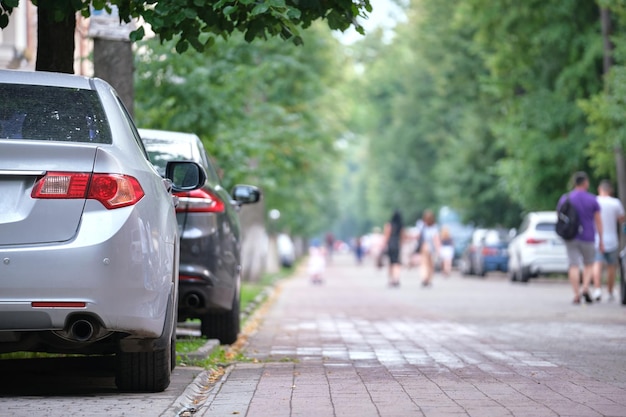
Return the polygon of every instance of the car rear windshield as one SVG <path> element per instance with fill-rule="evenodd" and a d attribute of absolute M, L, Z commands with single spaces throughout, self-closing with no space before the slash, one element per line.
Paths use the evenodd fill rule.
<path fill-rule="evenodd" d="M 191 147 L 185 143 L 177 143 L 169 140 L 153 139 L 149 139 L 143 138 L 143 142 L 151 162 L 156 168 L 159 173 L 163 176 L 165 173 L 166 166 L 168 161 L 177 160 L 192 160 Z"/>
<path fill-rule="evenodd" d="M 537 224 L 536 229 L 538 231 L 550 231 L 554 232 L 556 224 L 551 222 L 541 222 Z"/>
<path fill-rule="evenodd" d="M 108 144 L 112 143 L 112 138 L 105 112 L 95 91 L 82 89 L 46 86 L 5 84 L 0 84 L 0 138 L 11 139 L 62 141 L 89 143 L 101 143 Z"/>

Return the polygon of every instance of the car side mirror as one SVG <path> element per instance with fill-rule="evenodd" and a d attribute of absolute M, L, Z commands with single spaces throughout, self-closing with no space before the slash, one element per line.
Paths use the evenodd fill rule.
<path fill-rule="evenodd" d="M 191 191 L 202 187 L 206 181 L 207 177 L 203 167 L 197 163 L 192 161 L 168 161 L 166 167 L 166 178 L 172 182 L 172 192 L 178 192 Z"/>
<path fill-rule="evenodd" d="M 257 203 L 261 198 L 261 191 L 257 187 L 249 185 L 236 185 L 233 189 L 231 193 L 232 198 L 235 203 L 240 205 L 244 204 L 248 204 Z"/>

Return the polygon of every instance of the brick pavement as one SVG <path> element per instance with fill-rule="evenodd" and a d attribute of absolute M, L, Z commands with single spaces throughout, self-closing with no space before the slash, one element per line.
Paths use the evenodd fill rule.
<path fill-rule="evenodd" d="M 199 400 L 194 416 L 305 417 L 496 416 L 542 417 L 547 416 L 591 417 L 598 416 L 626 416 L 626 309 L 615 302 L 576 306 L 571 305 L 571 290 L 566 282 L 534 281 L 527 285 L 511 283 L 503 277 L 465 278 L 455 275 L 449 278 L 436 277 L 433 288 L 421 288 L 417 270 L 405 271 L 401 288 L 386 288 L 385 273 L 367 265 L 355 267 L 351 258 L 338 257 L 328 269 L 324 285 L 312 285 L 302 273 L 282 283 L 263 314 L 257 331 L 249 337 L 245 352 L 254 361 L 240 363 L 230 368 L 220 383 L 209 391 L 197 393 Z"/>

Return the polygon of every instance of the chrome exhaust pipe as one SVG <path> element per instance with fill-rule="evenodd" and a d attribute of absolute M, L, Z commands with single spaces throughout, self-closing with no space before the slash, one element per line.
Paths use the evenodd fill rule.
<path fill-rule="evenodd" d="M 86 319 L 77 319 L 70 324 L 67 332 L 69 337 L 74 340 L 80 342 L 84 342 L 88 341 L 93 338 L 96 333 L 97 335 L 98 328 L 99 326 L 90 320 Z"/>
<path fill-rule="evenodd" d="M 195 293 L 190 293 L 192 294 L 188 294 L 185 298 L 185 303 L 188 307 L 195 308 L 202 306 L 202 300 L 199 295 Z"/>

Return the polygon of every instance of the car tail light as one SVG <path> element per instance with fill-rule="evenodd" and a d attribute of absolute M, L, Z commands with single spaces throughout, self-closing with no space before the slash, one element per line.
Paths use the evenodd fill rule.
<path fill-rule="evenodd" d="M 196 276 L 192 276 L 183 274 L 179 274 L 179 281 L 183 281 L 193 283 L 191 282 L 195 282 L 199 283 L 204 282 L 202 279 Z"/>
<path fill-rule="evenodd" d="M 494 248 L 484 247 L 482 250 L 483 257 L 484 256 L 494 256 L 498 255 L 498 250 Z"/>
<path fill-rule="evenodd" d="M 205 189 L 199 189 L 188 192 L 175 193 L 179 198 L 179 203 L 176 209 L 177 212 L 202 212 L 221 213 L 225 211 L 225 204 L 220 198 Z"/>
<path fill-rule="evenodd" d="M 530 237 L 526 239 L 526 243 L 530 245 L 546 243 L 546 239 L 539 239 Z"/>
<path fill-rule="evenodd" d="M 99 201 L 108 209 L 112 209 L 134 205 L 143 197 L 144 193 L 139 183 L 134 177 L 118 174 L 98 174 L 67 172 L 49 172 L 35 184 L 31 196 L 38 199 L 93 199 Z"/>

